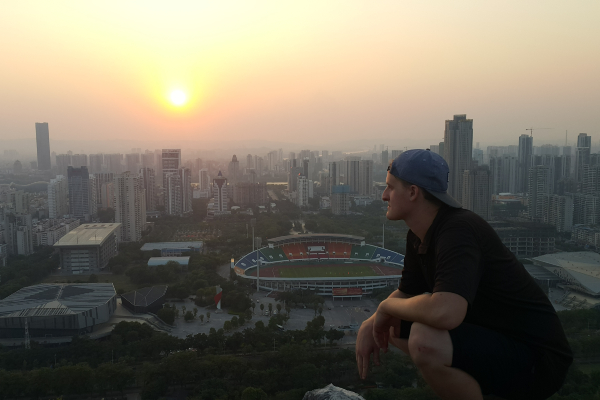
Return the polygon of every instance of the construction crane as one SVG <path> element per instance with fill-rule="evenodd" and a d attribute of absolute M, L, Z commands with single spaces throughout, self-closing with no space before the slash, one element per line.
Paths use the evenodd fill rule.
<path fill-rule="evenodd" d="M 526 131 L 530 131 L 530 135 L 532 138 L 533 134 L 533 131 L 536 130 L 547 130 L 552 128 L 526 128 Z"/>

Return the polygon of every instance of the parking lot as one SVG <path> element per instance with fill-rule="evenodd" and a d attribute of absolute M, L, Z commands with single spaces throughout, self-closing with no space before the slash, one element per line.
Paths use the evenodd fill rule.
<path fill-rule="evenodd" d="M 376 309 L 376 302 L 370 299 L 335 301 L 328 299 L 323 305 L 322 315 L 325 319 L 325 329 L 333 328 L 337 329 L 341 326 L 348 326 L 357 327 L 374 313 Z M 181 316 L 175 321 L 175 327 L 170 334 L 182 338 L 192 334 L 202 333 L 209 334 L 210 328 L 221 329 L 225 321 L 230 320 L 233 316 L 227 313 L 227 310 L 221 310 L 198 308 L 198 314 L 205 314 L 204 322 L 200 322 L 199 317 L 190 322 L 185 322 Z M 271 302 L 274 312 L 278 303 L 274 298 L 267 297 L 265 292 L 252 294 L 252 300 L 256 305 L 252 319 L 243 326 L 233 331 L 241 331 L 248 327 L 253 327 L 256 322 L 260 320 L 267 325 L 270 318 L 268 315 L 264 315 L 264 311 L 268 311 L 268 304 Z M 286 330 L 304 329 L 307 322 L 315 317 L 314 308 L 305 308 L 291 308 L 290 317 L 285 326 Z M 355 329 L 345 328 L 346 337 L 341 342 L 350 343 L 355 342 Z M 183 305 L 187 310 L 192 310 L 196 307 L 192 301 L 188 299 L 184 302 L 173 302 L 180 311 Z M 211 313 L 210 322 L 205 319 L 207 311 Z M 264 310 L 261 314 L 260 305 L 264 304 Z M 285 306 L 281 303 L 283 311 Z"/>

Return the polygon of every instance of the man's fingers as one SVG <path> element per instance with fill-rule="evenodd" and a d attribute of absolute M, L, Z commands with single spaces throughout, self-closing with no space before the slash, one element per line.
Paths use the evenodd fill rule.
<path fill-rule="evenodd" d="M 373 353 L 373 360 L 374 364 L 379 366 L 380 364 L 380 353 L 379 349 L 375 349 Z"/>
<path fill-rule="evenodd" d="M 357 353 L 357 363 L 359 376 L 362 378 L 362 357 L 361 355 Z"/>
<path fill-rule="evenodd" d="M 369 365 L 370 355 L 366 356 L 368 357 L 363 358 L 362 363 L 362 371 L 361 378 L 364 379 L 367 377 Z"/>

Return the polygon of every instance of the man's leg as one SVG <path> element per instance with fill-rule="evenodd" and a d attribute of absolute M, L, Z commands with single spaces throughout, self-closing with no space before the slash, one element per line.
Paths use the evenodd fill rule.
<path fill-rule="evenodd" d="M 459 369 L 451 367 L 452 363 L 453 347 L 449 332 L 444 330 L 439 330 L 420 323 L 413 323 L 408 341 L 408 351 L 413 361 L 421 372 L 425 380 L 440 398 L 447 400 L 479 400 L 483 398 L 479 384 L 472 376 Z M 402 339 L 395 339 L 393 343 L 401 345 Z"/>

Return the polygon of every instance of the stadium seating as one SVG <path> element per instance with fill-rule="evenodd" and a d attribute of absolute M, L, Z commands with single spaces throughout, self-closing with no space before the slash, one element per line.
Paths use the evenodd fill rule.
<path fill-rule="evenodd" d="M 286 255 L 282 249 L 278 248 L 271 248 L 268 247 L 260 249 L 260 252 L 263 256 L 266 262 L 288 261 L 288 259 Z"/>
<path fill-rule="evenodd" d="M 282 246 L 281 248 L 289 260 L 293 260 L 304 259 L 308 258 L 306 245 L 302 243 L 295 243 L 291 244 L 287 244 Z"/>
<path fill-rule="evenodd" d="M 361 246 L 357 245 L 353 245 L 355 246 L 352 246 L 351 254 L 350 258 L 354 259 L 369 260 L 373 257 L 374 253 L 377 248 L 375 246 L 369 245 Z"/>
<path fill-rule="evenodd" d="M 329 258 L 350 258 L 351 253 L 352 249 L 352 245 L 344 243 L 329 243 L 328 247 L 329 251 Z"/>
<path fill-rule="evenodd" d="M 393 252 L 382 248 L 381 247 L 377 247 L 371 259 L 378 261 L 379 259 L 383 257 L 386 261 L 390 262 L 391 261 L 395 258 L 397 257 L 398 253 Z"/>
<path fill-rule="evenodd" d="M 256 265 L 256 253 L 254 252 L 245 256 L 236 263 L 236 266 L 243 270 L 249 269 L 248 268 Z"/>
<path fill-rule="evenodd" d="M 396 257 L 389 261 L 389 262 L 397 264 L 404 265 L 404 255 L 400 254 L 399 253 Z"/>

